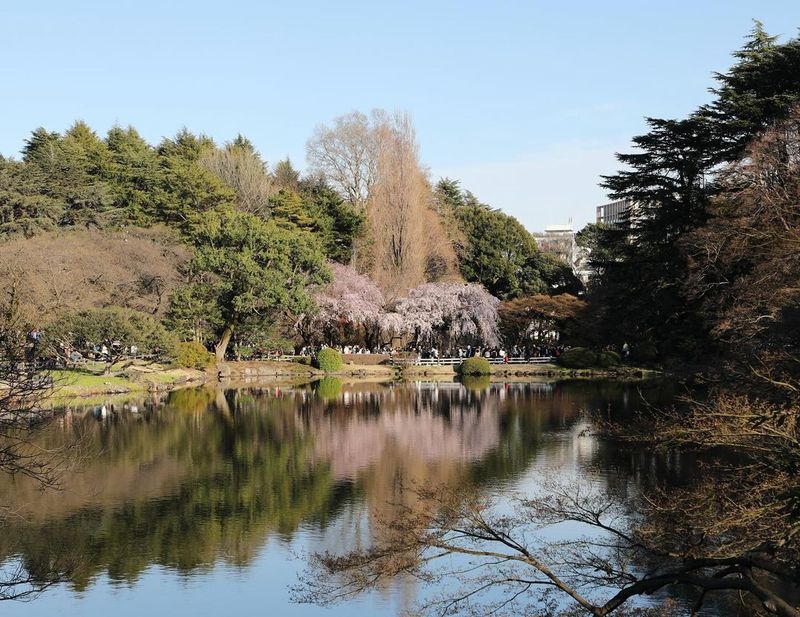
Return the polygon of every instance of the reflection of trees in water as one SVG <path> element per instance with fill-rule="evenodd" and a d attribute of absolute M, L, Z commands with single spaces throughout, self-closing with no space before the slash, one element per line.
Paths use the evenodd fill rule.
<path fill-rule="evenodd" d="M 667 526 L 682 527 L 683 522 L 659 519 L 644 500 L 660 496 L 674 496 L 676 489 L 690 489 L 696 483 L 700 468 L 709 461 L 697 452 L 669 448 L 642 447 L 611 440 L 593 440 L 594 447 L 590 455 L 580 459 L 578 468 L 595 479 L 610 502 L 644 530 Z M 614 419 L 619 419 L 641 407 L 640 401 L 645 400 L 656 409 L 675 402 L 675 384 L 667 381 L 642 384 L 636 386 L 616 384 L 617 396 L 612 396 L 610 401 L 616 401 Z M 705 595 L 705 611 L 715 615 L 752 615 L 741 601 L 738 594 L 727 591 Z M 676 599 L 681 607 L 693 606 L 699 597 L 696 590 L 683 584 L 669 587 L 654 594 L 654 602 L 661 602 L 669 598 Z M 663 558 L 644 552 L 631 552 L 631 567 L 642 572 L 657 572 L 663 565 Z M 730 451 L 719 450 L 715 454 L 718 460 L 726 464 L 735 462 L 738 456 Z M 700 486 L 700 491 L 708 488 Z"/>
<path fill-rule="evenodd" d="M 180 394 L 163 409 L 140 416 L 125 413 L 100 424 L 89 416 L 73 422 L 92 427 L 95 461 L 82 472 L 93 478 L 130 476 L 130 470 L 138 467 L 145 475 L 166 467 L 171 480 L 161 485 L 162 495 L 119 492 L 107 502 L 103 493 L 85 495 L 92 505 L 56 512 L 51 509 L 46 520 L 12 526 L 0 539 L 0 556 L 20 554 L 28 570 L 34 572 L 60 556 L 78 556 L 71 578 L 78 589 L 84 587 L 103 569 L 115 580 L 133 581 L 144 568 L 154 563 L 184 571 L 212 565 L 220 557 L 235 565 L 247 564 L 270 531 L 290 534 L 303 519 L 324 521 L 332 494 L 330 476 L 324 464 L 313 463 L 310 435 L 297 430 L 293 412 L 257 413 L 236 409 L 231 416 L 217 411 L 200 411 L 203 405 L 193 409 Z"/>
<path fill-rule="evenodd" d="M 173 393 L 164 406 L 140 406 L 140 413 L 113 413 L 101 422 L 90 415 L 74 413 L 42 436 L 44 445 L 57 445 L 75 433 L 85 434 L 88 463 L 82 471 L 69 477 L 63 493 L 37 494 L 23 482 L 0 484 L 0 496 L 23 506 L 30 521 L 11 525 L 0 538 L 0 558 L 19 554 L 31 572 L 44 571 L 48 564 L 67 557 L 78 560 L 71 579 L 78 588 L 85 588 L 103 570 L 116 580 L 132 581 L 151 563 L 186 571 L 210 566 L 219 559 L 246 565 L 272 532 L 288 538 L 303 520 L 326 527 L 335 516 L 352 524 L 338 524 L 340 543 L 369 539 L 369 518 L 391 515 L 390 503 L 399 498 L 401 484 L 431 482 L 456 486 L 489 483 L 521 473 L 542 445 L 539 435 L 569 425 L 576 419 L 587 395 L 571 386 L 533 384 L 493 385 L 487 390 L 467 390 L 456 384 L 390 384 L 382 386 L 348 385 L 321 398 L 313 389 L 216 391 L 186 390 Z M 353 490 L 364 500 L 353 501 Z"/>

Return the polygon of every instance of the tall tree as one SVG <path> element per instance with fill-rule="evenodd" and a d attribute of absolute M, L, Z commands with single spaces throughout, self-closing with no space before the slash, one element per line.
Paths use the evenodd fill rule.
<path fill-rule="evenodd" d="M 192 229 L 191 240 L 195 247 L 195 255 L 191 265 L 194 290 L 204 298 L 212 297 L 220 312 L 220 328 L 217 334 L 216 353 L 218 360 L 223 360 L 229 343 L 236 329 L 256 323 L 268 325 L 283 316 L 306 313 L 312 305 L 307 289 L 310 285 L 325 283 L 330 278 L 317 242 L 311 234 L 281 228 L 272 220 L 265 221 L 253 215 L 230 209 L 216 209 L 206 213 Z"/>
<path fill-rule="evenodd" d="M 377 177 L 377 143 L 375 137 L 375 126 L 380 123 L 380 112 L 373 112 L 371 118 L 359 111 L 334 118 L 333 126 L 319 125 L 307 143 L 307 157 L 311 170 L 324 174 L 344 199 L 348 203 L 357 211 L 365 211 L 370 191 Z"/>
<path fill-rule="evenodd" d="M 480 282 L 492 294 L 502 299 L 507 299 L 546 291 L 547 286 L 540 273 L 539 262 L 540 255 L 532 235 L 513 217 L 478 203 L 468 202 L 456 209 L 455 213 L 464 237 L 463 243 L 457 246 L 457 251 L 461 273 L 467 281 Z"/>
<path fill-rule="evenodd" d="M 414 131 L 409 114 L 398 113 L 393 116 L 385 116 L 377 131 L 378 152 L 376 181 L 370 192 L 368 207 L 368 225 L 372 241 L 373 275 L 380 285 L 396 296 L 424 281 L 424 272 L 429 249 L 426 234 L 426 217 L 429 201 L 429 189 L 418 159 L 418 149 Z"/>
<path fill-rule="evenodd" d="M 677 242 L 682 236 L 705 222 L 709 200 L 714 188 L 705 180 L 714 163 L 714 140 L 705 121 L 695 116 L 685 120 L 648 119 L 650 132 L 632 139 L 637 152 L 616 156 L 627 168 L 605 178 L 602 186 L 608 189 L 613 198 L 630 200 L 634 205 L 629 217 L 620 227 L 608 231 L 619 246 L 608 253 L 614 257 L 609 261 L 602 261 L 600 253 L 593 255 L 593 264 L 603 272 L 603 294 L 596 297 L 607 304 L 607 330 L 617 337 L 615 344 L 627 339 L 637 346 L 656 345 L 662 352 L 694 354 L 703 343 L 702 329 L 695 317 L 695 309 L 681 289 L 686 276 L 686 259 Z"/>
<path fill-rule="evenodd" d="M 795 38 L 779 44 L 777 36 L 771 36 L 765 31 L 761 22 L 756 21 L 743 47 L 732 54 L 737 61 L 728 72 L 714 74 L 718 86 L 711 91 L 715 96 L 711 102 L 701 107 L 699 113 L 711 123 L 714 133 L 718 140 L 717 159 L 722 162 L 730 162 L 736 160 L 755 136 L 770 126 L 774 120 L 785 118 L 792 105 L 800 99 L 800 39 Z"/>
<path fill-rule="evenodd" d="M 706 223 L 711 198 L 717 193 L 716 173 L 722 164 L 736 160 L 744 147 L 759 130 L 787 114 L 791 103 L 800 97 L 800 41 L 795 39 L 781 45 L 757 23 L 743 48 L 734 54 L 737 62 L 727 73 L 718 74 L 714 100 L 683 120 L 649 120 L 650 132 L 633 139 L 638 152 L 618 156 L 626 169 L 604 179 L 603 185 L 616 198 L 631 200 L 635 204 L 629 222 L 612 228 L 592 230 L 591 240 L 600 250 L 593 254 L 592 260 L 599 275 L 592 293 L 598 320 L 605 325 L 608 340 L 622 337 L 647 346 L 655 345 L 668 355 L 692 355 L 707 350 L 712 342 L 706 337 L 698 306 L 684 288 L 687 277 L 687 256 L 679 240 Z"/>
<path fill-rule="evenodd" d="M 115 207 L 119 209 L 126 209 L 125 219 L 136 224 L 146 224 L 152 221 L 165 201 L 163 169 L 160 164 L 156 150 L 145 141 L 133 127 L 122 128 L 117 126 L 110 128 L 105 140 L 110 154 L 111 162 L 105 176 L 110 183 Z"/>
<path fill-rule="evenodd" d="M 300 190 L 308 213 L 314 220 L 314 232 L 320 240 L 327 258 L 340 263 L 350 263 L 353 253 L 353 248 L 362 236 L 365 224 L 366 213 L 356 211 L 349 205 L 321 179 L 304 180 Z"/>
<path fill-rule="evenodd" d="M 269 216 L 270 208 L 269 199 L 277 190 L 264 162 L 248 140 L 239 135 L 238 141 L 230 142 L 223 148 L 206 151 L 199 158 L 200 165 L 215 175 L 235 193 L 237 209 L 263 217 Z"/>

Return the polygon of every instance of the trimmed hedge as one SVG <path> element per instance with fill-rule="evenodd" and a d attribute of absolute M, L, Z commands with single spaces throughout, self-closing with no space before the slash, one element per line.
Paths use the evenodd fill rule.
<path fill-rule="evenodd" d="M 459 367 L 459 373 L 462 375 L 489 375 L 491 372 L 491 365 L 487 359 L 480 357 L 471 357 L 464 360 Z"/>
<path fill-rule="evenodd" d="M 610 368 L 620 366 L 622 363 L 620 356 L 616 352 L 610 351 L 603 351 L 598 353 L 586 348 L 577 347 L 565 351 L 558 359 L 559 364 L 568 368 L 578 369 L 599 368 Z"/>
<path fill-rule="evenodd" d="M 598 365 L 598 358 L 596 353 L 588 349 L 580 347 L 575 347 L 564 352 L 559 356 L 558 361 L 561 365 L 568 368 L 579 369 L 591 368 Z"/>
<path fill-rule="evenodd" d="M 603 351 L 598 354 L 598 366 L 605 368 L 609 368 L 619 366 L 623 363 L 622 362 L 621 357 L 616 352 L 612 351 Z"/>
<path fill-rule="evenodd" d="M 334 349 L 326 347 L 317 354 L 315 361 L 315 366 L 321 370 L 327 372 L 335 372 L 341 369 L 343 362 L 341 353 Z"/>
<path fill-rule="evenodd" d="M 175 357 L 173 363 L 176 366 L 201 370 L 205 370 L 211 367 L 215 362 L 215 356 L 207 351 L 203 345 L 197 342 L 180 342 L 175 345 L 174 353 Z"/>

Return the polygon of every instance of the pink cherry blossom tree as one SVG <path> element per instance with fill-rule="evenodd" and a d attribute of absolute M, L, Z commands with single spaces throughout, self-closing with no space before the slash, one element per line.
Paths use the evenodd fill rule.
<path fill-rule="evenodd" d="M 372 280 L 360 274 L 352 267 L 336 263 L 328 263 L 334 277 L 331 283 L 319 289 L 313 296 L 318 308 L 318 313 L 305 316 L 298 322 L 297 328 L 304 341 L 311 343 L 324 342 L 328 344 L 353 343 L 365 342 L 369 345 L 376 338 L 385 300 L 382 292 Z"/>
<path fill-rule="evenodd" d="M 382 316 L 381 325 L 385 331 L 390 327 L 412 337 L 414 344 L 436 344 L 447 346 L 462 343 L 477 343 L 490 346 L 500 345 L 498 309 L 500 301 L 489 293 L 482 285 L 475 283 L 462 283 L 444 282 L 423 284 L 412 290 L 408 295 L 397 302 L 393 312 Z"/>

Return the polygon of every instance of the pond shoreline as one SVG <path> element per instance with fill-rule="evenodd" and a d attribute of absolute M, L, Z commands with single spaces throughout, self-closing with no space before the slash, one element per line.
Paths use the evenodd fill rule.
<path fill-rule="evenodd" d="M 262 361 L 222 362 L 205 372 L 195 369 L 133 366 L 107 375 L 75 370 L 54 371 L 54 390 L 48 401 L 57 402 L 106 395 L 116 395 L 140 393 L 164 393 L 187 387 L 199 387 L 207 384 L 244 385 L 255 383 L 281 385 L 310 383 L 326 377 L 346 378 L 367 381 L 411 381 L 420 379 L 457 380 L 458 373 L 453 366 L 397 366 L 348 363 L 340 371 L 326 373 L 308 365 L 292 362 Z M 604 379 L 635 380 L 659 375 L 657 371 L 635 367 L 617 367 L 613 369 L 569 369 L 552 364 L 517 364 L 513 365 L 492 365 L 491 381 L 520 380 L 529 378 Z"/>

